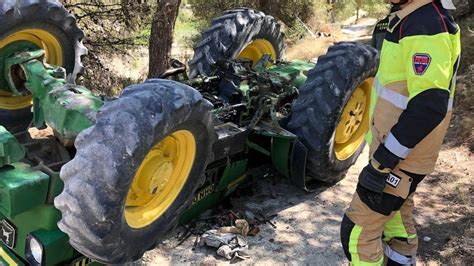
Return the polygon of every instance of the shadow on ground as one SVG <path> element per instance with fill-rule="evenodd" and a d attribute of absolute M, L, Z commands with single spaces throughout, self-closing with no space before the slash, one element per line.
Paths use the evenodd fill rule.
<path fill-rule="evenodd" d="M 341 265 L 346 263 L 339 239 L 339 226 L 343 213 L 349 202 L 355 189 L 357 177 L 362 167 L 367 163 L 367 150 L 360 158 L 357 164 L 349 170 L 344 180 L 330 187 L 321 185 L 314 192 L 308 193 L 296 187 L 287 179 L 275 177 L 260 179 L 247 190 L 252 190 L 239 197 L 230 198 L 233 211 L 250 211 L 255 214 L 276 215 L 272 220 L 276 227 L 266 224 L 260 226 L 260 233 L 253 237 L 248 237 L 250 259 L 241 263 L 248 264 L 286 264 Z M 173 237 L 156 249 L 147 253 L 143 261 L 147 264 L 183 264 L 225 265 L 231 263 L 217 256 L 214 249 L 199 247 L 193 251 L 195 238 L 191 237 L 177 247 L 178 241 Z"/>

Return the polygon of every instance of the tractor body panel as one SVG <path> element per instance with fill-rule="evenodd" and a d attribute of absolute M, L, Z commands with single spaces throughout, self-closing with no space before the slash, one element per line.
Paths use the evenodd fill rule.
<path fill-rule="evenodd" d="M 45 174 L 39 171 L 34 171 L 29 165 L 22 163 L 16 163 L 0 169 L 0 174 L 2 177 L 0 180 L 0 196 L 2 200 L 0 203 L 0 210 L 3 216 L 9 219 L 11 219 L 25 212 L 36 208 L 44 203 L 47 197 L 49 182 L 49 177 Z M 28 199 L 25 201 L 25 195 L 28 195 Z"/>
<path fill-rule="evenodd" d="M 0 167 L 20 161 L 25 155 L 25 151 L 24 149 L 15 137 L 2 126 L 0 126 Z"/>
<path fill-rule="evenodd" d="M 307 78 L 307 72 L 314 68 L 315 64 L 301 60 L 294 60 L 277 65 L 267 70 L 270 72 L 277 73 L 280 77 L 288 81 L 292 82 L 294 86 L 298 88 L 303 85 Z"/>
<path fill-rule="evenodd" d="M 72 146 L 75 138 L 80 132 L 94 124 L 96 112 L 102 107 L 103 101 L 89 90 L 83 87 L 74 85 L 66 84 L 65 79 L 65 72 L 64 68 L 47 65 L 42 61 L 45 55 L 44 50 L 35 50 L 33 51 L 25 51 L 14 54 L 6 60 L 3 74 L 9 78 L 7 80 L 9 89 L 16 94 L 22 95 L 23 90 L 28 90 L 33 95 L 33 105 L 34 123 L 35 127 L 42 129 L 49 125 L 57 133 L 56 136 L 67 146 Z"/>
<path fill-rule="evenodd" d="M 220 202 L 224 198 L 235 190 L 240 183 L 245 182 L 248 164 L 248 160 L 244 159 L 243 160 L 239 160 L 229 163 L 223 163 L 216 162 L 213 166 L 211 163 L 206 172 L 207 181 L 197 192 L 194 196 L 193 203 L 189 209 L 181 216 L 179 222 L 182 224 L 189 222 L 206 210 Z"/>
<path fill-rule="evenodd" d="M 10 252 L 9 248 L 2 243 L 0 243 L 0 265 L 5 265 L 22 266 L 26 264 L 20 259 L 11 251 Z"/>
<path fill-rule="evenodd" d="M 27 240 L 32 236 L 41 243 L 45 254 L 52 254 L 49 256 L 45 256 L 45 265 L 53 265 L 71 260 L 77 254 L 69 244 L 67 235 L 60 231 L 57 227 L 57 223 L 61 216 L 60 212 L 49 201 L 61 191 L 62 187 L 62 183 L 53 181 L 60 179 L 57 173 L 52 177 L 39 170 L 35 170 L 25 163 L 15 163 L 10 165 L 0 168 L 0 195 L 2 200 L 0 203 L 0 210 L 2 217 L 0 225 L 4 233 L 2 236 L 2 250 L 11 249 L 19 257 L 23 260 L 27 260 Z M 5 251 L 5 258 L 9 253 L 11 260 L 21 262 L 9 252 Z M 54 192 L 54 196 L 49 194 Z"/>

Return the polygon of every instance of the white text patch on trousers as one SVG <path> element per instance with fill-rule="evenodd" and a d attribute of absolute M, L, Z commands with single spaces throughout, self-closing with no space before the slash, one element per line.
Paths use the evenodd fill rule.
<path fill-rule="evenodd" d="M 387 183 L 392 186 L 396 188 L 399 184 L 401 180 L 400 178 L 392 174 L 389 174 L 388 179 L 387 177 L 386 183 Z"/>

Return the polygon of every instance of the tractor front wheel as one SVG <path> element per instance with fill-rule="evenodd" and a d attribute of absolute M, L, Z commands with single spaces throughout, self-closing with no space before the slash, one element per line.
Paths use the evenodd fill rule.
<path fill-rule="evenodd" d="M 55 206 L 62 212 L 62 218 L 58 224 L 59 228 L 69 236 L 71 245 L 86 256 L 103 263 L 112 264 L 124 263 L 140 259 L 146 251 L 152 248 L 161 241 L 165 234 L 177 225 L 179 217 L 191 204 L 195 190 L 204 182 L 204 170 L 212 156 L 212 147 L 215 137 L 211 112 L 212 105 L 204 99 L 199 92 L 185 85 L 173 81 L 159 80 L 138 85 L 134 85 L 126 89 L 118 100 L 107 102 L 98 114 L 96 124 L 79 135 L 75 143 L 77 150 L 75 158 L 61 169 L 60 175 L 65 185 L 63 192 L 55 200 Z"/>
<path fill-rule="evenodd" d="M 300 141 L 306 146 L 308 153 L 306 172 L 307 178 L 330 183 L 334 183 L 343 178 L 345 172 L 356 160 L 362 151 L 365 144 L 365 136 L 368 131 L 370 123 L 370 107 L 372 80 L 378 65 L 378 54 L 375 49 L 367 45 L 348 42 L 342 42 L 330 47 L 326 55 L 319 57 L 315 68 L 308 73 L 308 79 L 300 90 L 300 94 L 293 107 L 288 129 L 297 135 Z"/>

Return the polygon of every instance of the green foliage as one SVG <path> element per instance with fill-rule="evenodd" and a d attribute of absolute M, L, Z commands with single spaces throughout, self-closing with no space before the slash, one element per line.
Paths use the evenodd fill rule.
<path fill-rule="evenodd" d="M 211 20 L 222 15 L 224 11 L 242 7 L 256 9 L 274 17 L 279 20 L 285 25 L 284 30 L 289 41 L 292 42 L 302 39 L 307 35 L 307 31 L 304 27 L 302 23 L 307 23 L 316 14 L 321 15 L 317 19 L 323 18 L 327 12 L 327 7 L 326 0 L 277 0 L 273 1 L 265 0 L 229 0 L 225 1 L 215 0 L 187 0 L 190 5 L 192 14 L 197 18 L 194 22 L 199 31 L 208 26 Z M 324 12 L 316 12 L 322 9 L 324 9 Z M 196 41 L 198 38 L 189 39 Z"/>
<path fill-rule="evenodd" d="M 336 22 L 340 22 L 349 18 L 356 15 L 357 9 L 367 12 L 369 16 L 376 17 L 382 17 L 388 14 L 389 9 L 391 4 L 387 4 L 387 1 L 383 0 L 340 0 L 333 4 L 334 10 L 336 14 Z"/>
<path fill-rule="evenodd" d="M 95 50 L 100 49 L 119 48 L 124 46 L 147 45 L 152 15 L 155 6 L 146 1 L 142 2 L 130 0 L 111 1 L 109 0 L 92 0 L 88 1 L 78 0 L 62 0 L 64 7 L 74 14 L 80 27 L 85 33 L 87 37 L 86 42 L 89 48 Z"/>
<path fill-rule="evenodd" d="M 300 23 L 295 23 L 294 25 L 285 29 L 285 35 L 287 42 L 289 42 L 291 44 L 303 39 L 308 35 L 308 33 L 304 26 Z"/>
<path fill-rule="evenodd" d="M 313 13 L 313 8 L 314 0 L 277 0 L 273 1 L 257 0 L 230 0 L 226 1 L 214 0 L 189 0 L 193 13 L 199 18 L 208 21 L 221 15 L 224 11 L 241 7 L 246 7 L 256 9 L 273 16 L 282 21 L 288 26 L 292 26 L 297 23 L 298 18 L 304 21 L 308 21 L 311 17 Z"/>
<path fill-rule="evenodd" d="M 194 16 L 192 11 L 186 5 L 182 5 L 176 22 L 174 34 L 174 42 L 178 44 L 179 46 L 183 46 L 188 48 L 192 48 L 194 44 L 200 37 L 200 31 L 207 26 L 207 22 Z"/>

